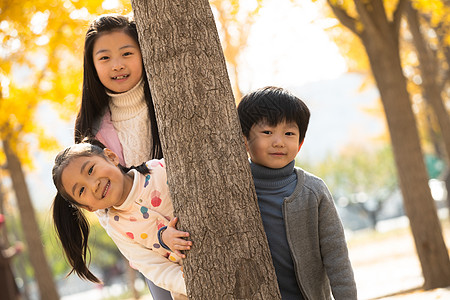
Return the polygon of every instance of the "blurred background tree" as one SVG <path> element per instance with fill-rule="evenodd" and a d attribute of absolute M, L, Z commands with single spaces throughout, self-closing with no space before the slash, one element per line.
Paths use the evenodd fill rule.
<path fill-rule="evenodd" d="M 253 25 L 264 0 L 256 0 L 252 2 L 241 0 L 210 0 L 210 4 L 216 19 L 216 24 L 221 40 L 222 46 L 228 67 L 234 95 L 237 102 L 242 98 L 242 93 L 239 86 L 240 78 L 239 66 L 241 61 L 241 53 L 245 50 L 252 25 Z"/>
<path fill-rule="evenodd" d="M 361 214 L 370 221 L 370 227 L 375 230 L 379 218 L 379 214 L 389 198 L 395 193 L 398 188 L 395 166 L 393 159 L 391 148 L 387 145 L 372 148 L 367 146 L 355 144 L 356 145 L 349 144 L 336 154 L 330 154 L 322 161 L 314 167 L 310 167 L 306 166 L 306 169 L 314 168 L 316 174 L 326 182 L 338 206 L 351 211 L 355 214 Z"/>
<path fill-rule="evenodd" d="M 403 73 L 400 55 L 400 37 L 402 17 L 406 13 L 410 3 L 406 0 L 392 1 L 373 0 L 369 1 L 342 1 L 328 0 L 327 2 L 340 23 L 360 39 L 368 58 L 372 75 L 379 90 L 387 121 L 406 212 L 409 218 L 425 281 L 425 289 L 448 286 L 450 282 L 450 260 L 443 236 L 435 205 L 428 184 L 428 176 L 423 159 L 419 135 L 407 88 L 407 83 Z M 427 224 L 426 228 L 421 224 Z"/>

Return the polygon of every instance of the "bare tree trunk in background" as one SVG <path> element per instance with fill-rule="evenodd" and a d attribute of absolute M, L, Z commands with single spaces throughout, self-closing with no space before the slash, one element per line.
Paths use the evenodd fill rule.
<path fill-rule="evenodd" d="M 439 63 L 435 53 L 428 45 L 421 31 L 418 13 L 409 3 L 407 11 L 407 18 L 409 27 L 412 34 L 414 43 L 419 61 L 419 66 L 422 77 L 422 85 L 424 98 L 430 105 L 432 107 L 439 124 L 441 136 L 442 135 L 445 153 L 442 158 L 446 163 L 446 168 L 447 168 L 444 179 L 448 185 L 450 170 L 450 118 L 442 96 L 443 91 L 442 89 L 446 86 L 444 81 L 448 78 L 441 79 L 439 75 L 440 69 Z M 447 189 L 447 206 L 449 210 L 449 217 L 450 215 L 450 189 Z"/>
<path fill-rule="evenodd" d="M 133 299 L 137 300 L 141 298 L 140 297 L 139 293 L 135 287 L 136 278 L 137 278 L 135 269 L 131 268 L 131 266 L 127 265 L 127 269 L 128 285 L 130 291 L 132 295 Z"/>
<path fill-rule="evenodd" d="M 327 0 L 330 6 L 341 23 L 360 37 L 369 59 L 372 72 L 379 90 L 388 125 L 406 213 L 409 219 L 424 278 L 424 289 L 430 289 L 440 287 L 446 287 L 450 285 L 450 260 L 444 240 L 435 204 L 428 185 L 428 177 L 423 158 L 419 136 L 406 85 L 406 80 L 403 74 L 399 55 L 398 34 L 402 11 L 407 3 L 407 0 L 400 0 L 392 22 L 388 21 L 382 0 L 354 1 L 359 18 L 357 20 L 349 16 L 344 9 L 333 1 Z"/>
<path fill-rule="evenodd" d="M 442 80 L 440 80 L 439 71 L 439 63 L 435 54 L 427 44 L 421 31 L 419 19 L 417 11 L 409 4 L 408 4 L 406 13 L 409 27 L 413 37 L 414 45 L 416 49 L 419 61 L 419 66 L 421 73 L 423 94 L 425 99 L 431 106 L 437 118 L 441 133 L 443 138 L 446 154 L 444 158 L 448 165 L 450 162 L 450 118 L 442 97 Z"/>
<path fill-rule="evenodd" d="M 25 268 L 25 256 L 22 254 L 14 258 L 16 261 L 17 272 L 19 276 L 23 279 L 23 287 L 21 290 L 22 294 L 21 295 L 23 300 L 27 300 L 30 299 L 29 292 L 29 287 L 28 280 Z M 3 191 L 2 179 L 0 176 L 0 213 L 5 214 L 4 209 L 4 205 L 5 199 Z M 7 227 L 3 225 L 2 230 L 3 231 L 0 235 L 4 238 L 3 244 L 9 245 Z M 19 234 L 17 228 L 13 227 L 12 233 L 16 238 L 16 240 L 19 240 Z"/>
<path fill-rule="evenodd" d="M 38 285 L 41 300 L 58 300 L 59 296 L 53 279 L 53 275 L 47 261 L 42 242 L 40 238 L 41 235 L 34 211 L 30 196 L 28 190 L 21 164 L 15 153 L 13 153 L 7 140 L 3 140 L 3 147 L 7 162 L 7 169 L 10 175 L 17 200 L 17 204 L 19 209 L 26 245 L 26 249 L 29 255 L 31 264 L 34 270 L 34 277 Z"/>
<path fill-rule="evenodd" d="M 447 192 L 447 205 L 449 209 L 448 211 L 449 217 L 450 220 L 450 167 L 449 169 L 448 167 L 447 172 L 444 178 L 445 182 L 445 184 Z"/>
<path fill-rule="evenodd" d="M 164 154 L 167 163 L 169 184 L 176 214 L 180 219 L 179 228 L 190 232 L 193 246 L 183 263 L 189 299 L 280 299 L 276 278 L 260 215 L 231 87 L 226 69 L 225 62 L 211 9 L 207 0 L 133 0 L 132 4 L 137 23 L 144 60 L 152 92 Z"/>
<path fill-rule="evenodd" d="M 1 214 L 5 215 L 4 208 L 4 203 L 5 199 L 3 191 L 3 185 L 1 181 L 1 176 L 0 179 L 0 214 Z M 7 227 L 5 226 L 1 226 L 1 231 L 0 236 L 2 240 L 1 242 L 6 245 L 9 245 Z"/>
<path fill-rule="evenodd" d="M 434 153 L 439 159 L 443 161 L 447 161 L 446 152 L 442 141 L 442 137 L 440 133 L 440 128 L 435 128 L 436 120 L 436 116 L 433 111 L 429 103 L 425 102 L 425 112 L 424 112 L 426 116 L 425 129 L 432 145 Z"/>

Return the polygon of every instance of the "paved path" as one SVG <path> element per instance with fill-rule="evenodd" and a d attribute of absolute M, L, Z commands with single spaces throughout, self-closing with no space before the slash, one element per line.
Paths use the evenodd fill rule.
<path fill-rule="evenodd" d="M 355 274 L 355 278 L 358 289 L 358 300 L 373 300 L 377 299 L 396 300 L 432 300 L 437 299 L 446 300 L 450 300 L 450 287 L 428 291 L 422 291 L 423 279 L 420 264 L 416 252 L 413 239 L 409 229 L 402 228 L 390 231 L 377 233 L 371 232 L 361 232 L 349 237 L 349 252 Z M 447 246 L 450 250 L 450 223 L 446 220 L 443 224 L 444 237 Z M 151 295 L 145 295 L 139 300 L 152 300 Z M 400 220 L 401 227 L 405 225 L 404 221 Z M 384 230 L 383 224 L 379 227 Z"/>
<path fill-rule="evenodd" d="M 355 274 L 355 279 L 357 284 L 359 299 L 363 300 L 374 299 L 444 299 L 450 299 L 450 287 L 446 289 L 440 289 L 424 292 L 421 288 L 423 281 L 420 264 L 417 256 L 413 239 L 409 229 L 397 229 L 392 231 L 377 234 L 372 232 L 361 233 L 349 238 L 349 252 Z M 450 225 L 447 220 L 443 225 L 444 237 L 448 248 L 450 249 Z"/>
<path fill-rule="evenodd" d="M 429 291 L 424 291 L 422 290 L 404 293 L 399 294 L 380 298 L 378 299 L 395 300 L 428 300 L 437 299 L 446 300 L 450 299 L 450 288 L 440 288 L 442 289 L 437 289 Z"/>

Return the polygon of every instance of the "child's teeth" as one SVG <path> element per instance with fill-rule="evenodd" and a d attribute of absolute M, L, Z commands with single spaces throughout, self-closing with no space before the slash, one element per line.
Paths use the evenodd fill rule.
<path fill-rule="evenodd" d="M 110 183 L 109 180 L 106 186 L 102 195 L 103 199 L 105 197 L 107 192 L 109 188 Z"/>

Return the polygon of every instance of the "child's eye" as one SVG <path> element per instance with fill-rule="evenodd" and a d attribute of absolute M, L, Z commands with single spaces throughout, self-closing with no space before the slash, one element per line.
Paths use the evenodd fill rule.
<path fill-rule="evenodd" d="M 83 187 L 82 187 L 79 192 L 79 196 L 81 196 L 83 193 L 85 188 Z"/>
<path fill-rule="evenodd" d="M 100 60 L 106 60 L 110 58 L 107 56 L 103 56 L 98 59 Z"/>
<path fill-rule="evenodd" d="M 293 132 L 286 132 L 286 135 L 291 136 L 295 135 L 295 133 Z"/>
<path fill-rule="evenodd" d="M 89 174 L 90 176 L 93 171 L 94 166 L 91 166 L 88 171 L 88 176 Z"/>
<path fill-rule="evenodd" d="M 271 131 L 266 130 L 261 132 L 264 134 L 271 134 Z"/>
<path fill-rule="evenodd" d="M 122 55 L 125 56 L 129 56 L 133 54 L 132 52 L 126 52 Z"/>

